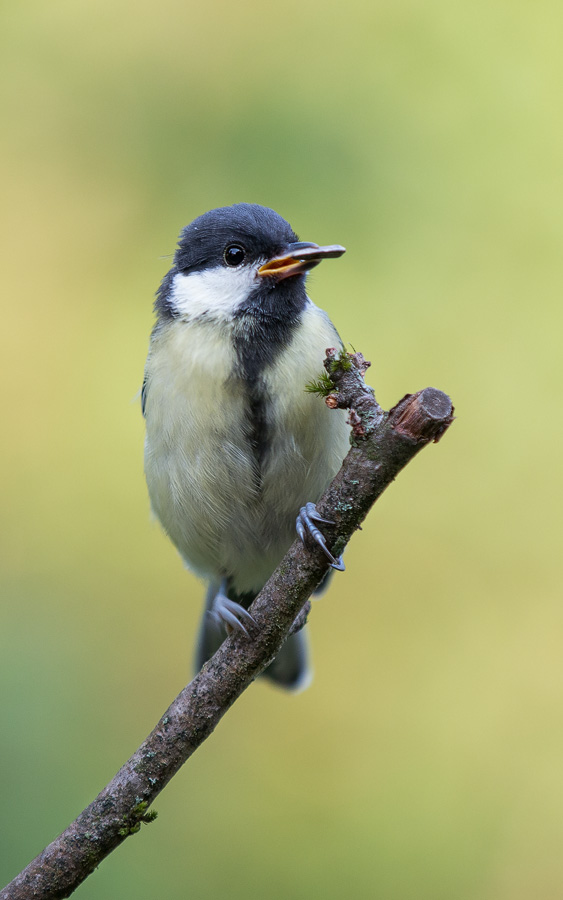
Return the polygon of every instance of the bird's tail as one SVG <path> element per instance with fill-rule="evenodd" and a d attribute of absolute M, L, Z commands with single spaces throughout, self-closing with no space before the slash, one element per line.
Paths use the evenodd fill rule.
<path fill-rule="evenodd" d="M 309 684 L 312 676 L 310 668 L 306 627 L 288 637 L 276 657 L 261 675 L 289 691 L 303 691 Z M 213 602 L 220 588 L 219 584 L 211 582 L 207 592 L 204 611 L 200 627 L 196 651 L 196 672 L 215 653 L 226 637 L 225 629 L 212 614 Z M 256 593 L 247 593 L 243 595 L 232 595 L 229 590 L 229 598 L 248 608 L 255 597 Z"/>

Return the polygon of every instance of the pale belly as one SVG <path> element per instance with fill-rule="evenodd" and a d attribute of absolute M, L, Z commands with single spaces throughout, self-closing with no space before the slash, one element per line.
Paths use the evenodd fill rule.
<path fill-rule="evenodd" d="M 340 466 L 349 446 L 349 432 L 343 411 L 329 410 L 319 397 L 305 392 L 305 383 L 319 377 L 326 348 L 336 343 L 333 327 L 315 307 L 307 312 L 290 350 L 263 373 L 267 450 L 258 468 L 252 445 L 245 384 L 232 376 L 235 360 L 228 334 L 196 323 L 173 323 L 155 336 L 147 365 L 147 381 L 145 468 L 152 508 L 188 566 L 203 577 L 217 579 L 229 576 L 237 592 L 260 589 L 295 538 L 295 516 L 306 501 L 317 501 Z"/>

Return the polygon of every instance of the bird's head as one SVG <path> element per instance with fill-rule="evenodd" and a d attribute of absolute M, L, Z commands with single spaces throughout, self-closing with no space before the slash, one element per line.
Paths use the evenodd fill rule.
<path fill-rule="evenodd" d="M 181 232 L 172 268 L 163 281 L 157 295 L 156 308 L 159 315 L 164 317 L 230 319 L 243 313 L 265 316 L 283 317 L 297 313 L 306 304 L 305 275 L 323 259 L 341 256 L 346 250 L 338 245 L 324 246 L 300 241 L 286 220 L 271 209 L 253 204 L 237 204 L 233 206 L 215 209 L 197 218 Z"/>

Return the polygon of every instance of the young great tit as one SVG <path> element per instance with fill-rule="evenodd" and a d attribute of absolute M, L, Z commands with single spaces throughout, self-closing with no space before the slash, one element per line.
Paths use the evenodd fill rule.
<path fill-rule="evenodd" d="M 305 291 L 306 273 L 324 259 L 342 255 L 345 248 L 300 242 L 288 223 L 273 210 L 248 203 L 208 211 L 182 230 L 172 266 L 158 289 L 155 305 L 157 320 L 151 336 L 142 392 L 142 408 L 146 420 L 145 471 L 152 508 L 188 567 L 209 582 L 196 659 L 198 669 L 217 650 L 229 629 L 247 630 L 249 605 L 275 569 L 298 533 L 303 541 L 308 534 L 322 546 L 333 568 L 343 569 L 342 561 L 332 557 L 316 524 L 323 522 L 313 506 L 339 469 L 350 444 L 345 411 L 328 409 L 314 394 L 306 392 L 306 384 L 319 378 L 327 348 L 342 344 L 328 316 L 311 302 Z M 290 689 L 303 688 L 310 679 L 304 630 L 290 636 L 265 674 L 276 683 Z"/>

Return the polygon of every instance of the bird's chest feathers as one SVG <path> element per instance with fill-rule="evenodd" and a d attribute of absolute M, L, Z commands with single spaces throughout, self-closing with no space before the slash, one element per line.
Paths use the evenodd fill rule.
<path fill-rule="evenodd" d="M 243 386 L 231 378 L 236 366 L 236 356 L 229 329 L 223 324 L 174 321 L 160 328 L 153 337 L 146 370 L 147 388 L 146 420 L 149 440 L 158 440 L 167 447 L 169 453 L 178 452 L 197 460 L 210 443 L 225 441 L 240 443 L 241 421 L 244 415 L 245 401 Z"/>
<path fill-rule="evenodd" d="M 170 322 L 154 335 L 147 365 L 147 467 L 152 458 L 168 465 L 167 477 L 172 484 L 190 486 L 199 493 L 209 483 L 223 482 L 227 493 L 235 482 L 238 488 L 257 498 L 269 492 L 280 479 L 304 478 L 331 424 L 329 412 L 319 399 L 305 391 L 306 383 L 319 377 L 326 348 L 335 342 L 335 330 L 315 306 L 311 308 L 289 335 L 272 334 L 269 342 L 264 333 L 241 320 L 233 324 L 208 322 Z"/>

